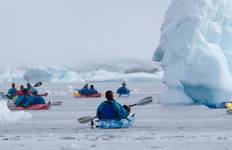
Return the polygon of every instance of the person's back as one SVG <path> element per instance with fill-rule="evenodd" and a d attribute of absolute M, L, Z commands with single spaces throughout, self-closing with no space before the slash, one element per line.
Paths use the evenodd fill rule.
<path fill-rule="evenodd" d="M 7 97 L 11 99 L 16 96 L 17 96 L 17 89 L 15 87 L 15 83 L 12 83 L 12 87 L 8 90 Z"/>
<path fill-rule="evenodd" d="M 30 99 L 29 104 L 26 105 L 40 104 L 45 104 L 45 99 L 43 97 L 39 96 L 37 90 L 36 89 L 32 89 L 32 95 Z"/>
<path fill-rule="evenodd" d="M 31 105 L 36 104 L 45 104 L 45 99 L 43 97 L 39 96 L 31 96 Z"/>
<path fill-rule="evenodd" d="M 26 90 L 28 91 L 27 95 L 31 95 L 32 94 L 32 90 L 33 88 L 30 83 L 27 83 L 27 87 Z"/>
<path fill-rule="evenodd" d="M 98 94 L 98 91 L 93 87 L 95 86 L 91 85 L 89 91 L 88 90 L 88 95 L 91 95 Z"/>
<path fill-rule="evenodd" d="M 85 84 L 85 85 L 82 89 L 78 91 L 80 93 L 78 94 L 84 95 L 88 95 L 89 90 L 88 85 L 89 84 Z"/>
<path fill-rule="evenodd" d="M 122 83 L 122 87 L 121 87 L 117 90 L 117 94 L 121 95 L 126 94 L 126 95 L 130 94 L 130 91 L 127 87 L 126 89 L 126 84 L 124 83 Z"/>
<path fill-rule="evenodd" d="M 25 105 L 28 101 L 29 100 L 29 96 L 27 94 L 28 90 L 27 92 L 27 89 L 24 89 L 23 91 L 23 95 L 20 96 L 16 99 L 15 104 L 17 106 L 21 106 L 25 107 Z"/>
<path fill-rule="evenodd" d="M 17 95 L 20 96 L 24 95 L 23 94 L 23 92 L 24 86 L 22 84 L 20 87 L 20 90 L 17 91 Z"/>
<path fill-rule="evenodd" d="M 97 118 L 100 120 L 117 120 L 126 119 L 128 117 L 130 110 L 126 105 L 122 106 L 114 100 L 113 96 L 113 92 L 111 91 L 107 91 L 106 94 L 106 98 L 107 100 L 103 102 L 98 106 L 97 111 Z"/>

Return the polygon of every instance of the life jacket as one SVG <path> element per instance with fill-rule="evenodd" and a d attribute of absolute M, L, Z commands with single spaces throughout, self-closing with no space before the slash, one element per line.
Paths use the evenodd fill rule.
<path fill-rule="evenodd" d="M 88 94 L 89 95 L 91 95 L 98 94 L 97 90 L 93 89 L 89 89 Z"/>
<path fill-rule="evenodd" d="M 117 90 L 117 94 L 129 94 L 130 92 L 126 87 L 122 87 Z"/>
<path fill-rule="evenodd" d="M 113 102 L 106 102 L 108 101 L 104 102 L 101 110 L 101 119 L 110 120 L 116 119 L 120 117 L 117 116 L 119 116 L 117 111 L 116 110 Z"/>
<path fill-rule="evenodd" d="M 27 93 L 27 95 L 31 95 L 32 93 L 30 89 Z"/>
<path fill-rule="evenodd" d="M 87 88 L 82 88 L 83 89 L 79 90 L 79 93 L 82 95 L 88 95 L 89 89 Z"/>
<path fill-rule="evenodd" d="M 17 95 L 17 89 L 15 88 L 11 88 L 10 90 L 9 88 L 8 95 L 12 97 L 13 97 Z"/>
<path fill-rule="evenodd" d="M 23 91 L 21 90 L 20 89 L 17 93 L 18 96 L 22 96 L 23 95 Z"/>

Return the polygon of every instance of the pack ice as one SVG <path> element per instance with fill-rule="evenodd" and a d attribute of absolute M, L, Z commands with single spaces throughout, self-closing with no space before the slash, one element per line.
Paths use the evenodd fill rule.
<path fill-rule="evenodd" d="M 154 53 L 153 60 L 159 62 L 165 71 L 163 79 L 163 82 L 167 85 L 168 89 L 163 95 L 161 101 L 163 103 L 187 103 L 200 102 L 204 100 L 219 102 L 222 101 L 227 101 L 231 98 L 232 88 L 231 68 L 232 66 L 231 52 L 232 48 L 232 0 L 172 0 L 171 4 L 166 13 L 165 19 L 161 29 L 161 33 L 160 44 Z"/>

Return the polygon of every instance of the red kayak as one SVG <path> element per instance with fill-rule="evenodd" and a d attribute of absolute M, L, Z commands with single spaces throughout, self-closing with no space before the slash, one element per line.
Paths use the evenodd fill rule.
<path fill-rule="evenodd" d="M 50 107 L 50 102 L 46 104 L 35 104 L 30 106 L 26 108 L 24 108 L 21 106 L 16 107 L 15 105 L 8 105 L 9 109 L 12 110 L 48 110 Z"/>
<path fill-rule="evenodd" d="M 101 97 L 101 93 L 97 94 L 90 95 L 86 96 L 87 95 L 80 95 L 79 93 L 75 93 L 72 95 L 76 98 L 100 98 Z"/>

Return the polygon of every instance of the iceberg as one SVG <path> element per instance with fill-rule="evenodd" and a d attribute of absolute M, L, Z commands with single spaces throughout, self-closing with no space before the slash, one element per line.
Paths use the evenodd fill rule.
<path fill-rule="evenodd" d="M 232 79 L 231 75 L 232 65 L 232 11 L 232 0 L 172 0 L 171 4 L 167 10 L 164 22 L 161 28 L 161 34 L 160 43 L 153 56 L 153 60 L 160 63 L 160 64 L 164 70 L 163 82 L 167 85 L 168 89 L 162 96 L 161 101 L 163 103 L 185 103 L 187 104 L 197 102 L 201 102 L 205 100 L 217 102 L 228 101 L 232 95 Z"/>
<path fill-rule="evenodd" d="M 33 117 L 32 116 L 30 113 L 22 111 L 18 112 L 13 112 L 8 109 L 7 102 L 4 100 L 0 100 L 0 122 L 12 122 L 22 120 L 29 120 Z"/>

